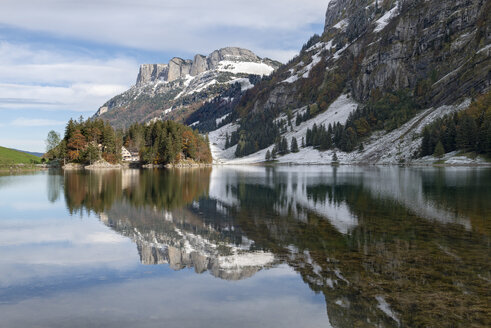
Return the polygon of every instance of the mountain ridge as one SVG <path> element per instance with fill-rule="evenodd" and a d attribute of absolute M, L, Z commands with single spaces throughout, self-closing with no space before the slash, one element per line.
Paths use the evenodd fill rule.
<path fill-rule="evenodd" d="M 259 57 L 249 50 L 236 47 L 229 47 L 216 50 L 207 56 L 196 54 L 193 60 L 174 57 L 166 64 L 141 64 L 135 85 L 125 92 L 111 99 L 101 106 L 95 115 L 107 120 L 115 127 L 127 127 L 133 123 L 142 123 L 157 119 L 170 119 L 182 121 L 202 105 L 230 88 L 232 84 L 239 83 L 243 91 L 251 87 L 256 80 L 253 76 L 269 75 L 282 64 L 273 60 Z"/>

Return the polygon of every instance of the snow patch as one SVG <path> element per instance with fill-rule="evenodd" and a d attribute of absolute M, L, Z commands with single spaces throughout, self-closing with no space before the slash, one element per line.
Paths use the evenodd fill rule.
<path fill-rule="evenodd" d="M 339 29 L 344 29 L 348 24 L 347 20 L 345 19 L 343 19 L 333 26 L 334 28 Z"/>
<path fill-rule="evenodd" d="M 490 49 L 491 51 L 491 44 L 490 44 L 486 46 L 477 51 L 476 54 L 479 54 L 483 52 L 488 51 L 488 56 L 489 54 Z"/>
<path fill-rule="evenodd" d="M 230 115 L 230 113 L 227 114 L 217 119 L 216 120 L 216 125 L 218 125 Z"/>
<path fill-rule="evenodd" d="M 243 92 L 250 89 L 254 87 L 254 86 L 250 81 L 248 78 L 237 78 L 239 79 L 234 79 L 228 82 L 230 84 L 239 83 L 241 86 L 241 91 Z"/>
<path fill-rule="evenodd" d="M 231 72 L 236 74 L 240 73 L 260 75 L 270 75 L 274 70 L 274 68 L 264 63 L 248 62 L 237 62 L 226 60 L 219 62 L 217 71 L 227 72 Z"/>
<path fill-rule="evenodd" d="M 292 83 L 296 82 L 299 78 L 298 75 L 295 74 L 286 79 L 281 82 L 288 83 Z"/>
<path fill-rule="evenodd" d="M 319 52 L 312 56 L 312 62 L 303 68 L 299 73 L 300 75 L 301 73 L 303 78 L 308 78 L 309 75 L 312 68 L 316 66 L 321 60 L 322 59 L 321 52 Z"/>
<path fill-rule="evenodd" d="M 376 26 L 374 30 L 375 34 L 383 30 L 389 23 L 393 18 L 399 14 L 398 8 L 398 4 L 396 1 L 396 5 L 392 9 L 388 11 L 379 19 L 375 22 Z"/>
<path fill-rule="evenodd" d="M 376 296 L 376 300 L 378 301 L 378 308 L 383 312 L 389 317 L 393 319 L 397 324 L 399 327 L 400 325 L 400 321 L 390 307 L 390 306 L 386 301 L 383 296 Z"/>

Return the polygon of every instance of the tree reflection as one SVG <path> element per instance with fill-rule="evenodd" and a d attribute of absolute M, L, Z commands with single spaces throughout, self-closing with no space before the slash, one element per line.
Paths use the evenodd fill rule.
<path fill-rule="evenodd" d="M 191 203 L 207 193 L 209 186 L 210 167 L 202 169 L 160 170 L 119 170 L 77 171 L 73 172 L 65 171 L 64 176 L 64 190 L 66 203 L 71 215 L 84 209 L 98 213 L 110 210 L 116 201 L 124 200 L 135 206 L 151 206 L 161 209 L 171 210 Z"/>

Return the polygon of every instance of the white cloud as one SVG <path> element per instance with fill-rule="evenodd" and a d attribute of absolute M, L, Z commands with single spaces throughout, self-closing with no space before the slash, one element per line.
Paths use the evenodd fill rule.
<path fill-rule="evenodd" d="M 261 42 L 269 47 L 269 51 L 278 50 L 279 46 L 273 46 L 279 37 L 291 38 L 308 29 L 311 24 L 322 24 L 329 0 L 304 0 L 300 2 L 296 0 L 251 0 L 247 1 L 231 0 L 211 0 L 207 1 L 187 0 L 144 0 L 136 2 L 127 0 L 89 0 L 81 2 L 77 0 L 60 1 L 56 0 L 3 0 L 0 15 L 0 23 L 25 29 L 48 32 L 61 36 L 112 44 L 139 49 L 193 53 L 197 52 L 206 53 L 221 47 L 235 45 L 241 46 L 253 40 L 251 50 L 255 51 L 261 48 Z"/>
<path fill-rule="evenodd" d="M 63 125 L 67 122 L 54 120 L 46 119 L 34 119 L 22 118 L 18 118 L 9 123 L 13 126 L 24 127 L 30 127 L 51 126 L 58 126 Z"/>
<path fill-rule="evenodd" d="M 139 65 L 135 60 L 127 58 L 118 58 L 104 60 L 84 57 L 77 54 L 66 54 L 62 55 L 58 52 L 35 48 L 31 46 L 14 44 L 7 42 L 0 42 L 0 82 L 0 109 L 35 109 L 89 111 L 95 112 L 99 106 L 113 96 L 124 91 L 134 83 Z"/>

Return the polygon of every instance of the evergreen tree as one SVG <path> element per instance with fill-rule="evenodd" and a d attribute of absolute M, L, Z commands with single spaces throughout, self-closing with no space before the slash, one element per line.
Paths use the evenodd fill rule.
<path fill-rule="evenodd" d="M 76 124 L 74 120 L 72 119 L 70 119 L 67 124 L 65 128 L 65 133 L 64 138 L 65 140 L 69 140 L 72 136 L 76 129 Z"/>
<path fill-rule="evenodd" d="M 338 162 L 338 158 L 336 152 L 334 152 L 332 158 L 332 163 L 336 163 Z"/>
<path fill-rule="evenodd" d="M 444 156 L 445 152 L 445 150 L 441 141 L 439 141 L 436 146 L 435 149 L 434 156 L 438 158 L 442 158 Z"/>
<path fill-rule="evenodd" d="M 265 156 L 265 160 L 267 161 L 271 161 L 271 154 L 269 150 L 268 149 Z"/>
<path fill-rule="evenodd" d="M 280 148 L 280 153 L 281 155 L 285 155 L 285 154 L 289 153 L 288 144 L 286 137 L 284 137 L 281 139 Z"/>
<path fill-rule="evenodd" d="M 277 158 L 278 148 L 275 146 L 274 146 L 272 151 L 271 154 L 271 159 L 274 160 Z"/>
<path fill-rule="evenodd" d="M 430 129 L 428 128 L 424 128 L 423 132 L 423 136 L 421 148 L 421 156 L 426 156 L 430 155 L 433 151 L 433 150 L 430 145 L 430 137 L 431 139 Z"/>
<path fill-rule="evenodd" d="M 92 142 L 90 143 L 89 143 L 85 151 L 84 152 L 84 162 L 90 164 L 100 159 L 99 156 L 99 151 L 97 146 Z"/>
<path fill-rule="evenodd" d="M 291 152 L 294 153 L 298 153 L 299 151 L 298 142 L 297 144 L 297 139 L 294 137 L 292 137 L 291 146 Z"/>
<path fill-rule="evenodd" d="M 475 120 L 470 117 L 467 113 L 464 113 L 459 126 L 457 130 L 457 134 L 456 139 L 457 148 L 469 151 L 472 151 L 476 149 L 477 139 L 477 126 Z"/>

